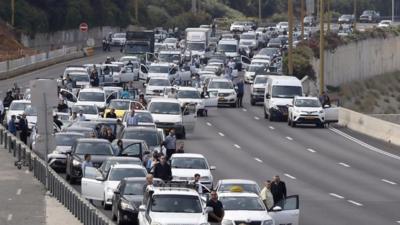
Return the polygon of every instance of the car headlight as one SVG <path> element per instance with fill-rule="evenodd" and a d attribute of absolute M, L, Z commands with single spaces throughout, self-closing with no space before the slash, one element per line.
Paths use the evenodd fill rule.
<path fill-rule="evenodd" d="M 200 180 L 204 182 L 211 182 L 212 181 L 212 177 L 210 176 L 203 176 L 203 178 L 202 176 Z"/>
<path fill-rule="evenodd" d="M 236 96 L 236 92 L 231 92 L 230 95 L 232 96 Z"/>
<path fill-rule="evenodd" d="M 319 113 L 322 114 L 324 113 L 324 110 L 320 110 Z"/>
<path fill-rule="evenodd" d="M 135 210 L 135 209 L 132 205 L 127 202 L 121 201 L 120 205 L 122 210 L 129 210 L 127 209 L 131 210 Z"/>
<path fill-rule="evenodd" d="M 208 223 L 202 223 L 199 225 L 211 225 Z"/>
<path fill-rule="evenodd" d="M 75 159 L 72 161 L 73 166 L 77 167 L 81 165 L 81 162 Z"/>
<path fill-rule="evenodd" d="M 274 225 L 274 224 L 273 220 L 265 220 L 262 225 Z"/>
<path fill-rule="evenodd" d="M 234 225 L 234 224 L 232 220 L 222 220 L 222 223 L 220 224 L 225 225 Z"/>
<path fill-rule="evenodd" d="M 300 110 L 296 109 L 294 111 L 295 114 L 300 114 L 302 112 Z"/>

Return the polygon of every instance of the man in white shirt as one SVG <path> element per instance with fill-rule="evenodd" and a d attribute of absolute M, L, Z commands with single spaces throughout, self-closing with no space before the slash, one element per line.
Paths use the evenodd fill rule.
<path fill-rule="evenodd" d="M 79 113 L 78 117 L 77 117 L 79 121 L 85 121 L 86 119 L 84 115 L 83 116 L 83 111 L 81 110 L 80 109 Z"/>
<path fill-rule="evenodd" d="M 196 191 L 200 194 L 203 194 L 203 186 L 200 181 L 200 177 L 201 178 L 200 174 L 197 174 L 197 172 L 194 176 L 194 182 L 193 182 L 195 186 Z"/>
<path fill-rule="evenodd" d="M 133 108 L 131 112 L 131 113 L 128 118 L 127 121 L 127 126 L 137 126 L 138 124 L 138 118 L 135 114 L 135 110 Z"/>

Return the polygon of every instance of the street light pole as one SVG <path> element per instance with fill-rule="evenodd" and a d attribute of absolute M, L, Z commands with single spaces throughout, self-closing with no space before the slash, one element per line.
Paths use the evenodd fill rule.
<path fill-rule="evenodd" d="M 304 40 L 304 19 L 305 17 L 304 6 L 305 8 L 304 4 L 304 0 L 301 0 L 301 39 Z"/>
<path fill-rule="evenodd" d="M 353 25 L 355 31 L 357 28 L 357 0 L 354 0 L 354 13 L 353 11 L 354 17 L 354 23 Z"/>
<path fill-rule="evenodd" d="M 11 12 L 12 10 L 11 15 L 11 25 L 14 26 L 15 24 L 15 0 L 11 0 Z"/>
<path fill-rule="evenodd" d="M 324 0 L 320 0 L 320 70 L 319 77 L 320 85 L 319 90 L 321 96 L 324 91 L 325 87 L 324 80 L 324 35 Z"/>
<path fill-rule="evenodd" d="M 288 75 L 293 75 L 293 35 L 293 4 L 292 0 L 288 0 L 288 26 L 289 31 L 288 44 Z"/>
<path fill-rule="evenodd" d="M 328 16 L 327 33 L 329 33 L 331 29 L 331 17 L 330 4 L 330 0 L 326 0 L 327 2 L 327 10 Z"/>
<path fill-rule="evenodd" d="M 395 0 L 392 0 L 392 21 L 394 24 L 395 20 Z"/>
<path fill-rule="evenodd" d="M 258 17 L 259 15 L 259 21 L 260 23 L 262 18 L 260 17 L 262 17 L 261 8 L 262 8 L 261 5 L 261 3 L 262 5 L 261 0 L 259 0 L 259 5 L 258 3 L 259 8 L 258 15 L 259 13 Z"/>
<path fill-rule="evenodd" d="M 135 2 L 134 1 L 135 5 L 135 18 L 138 23 L 139 17 L 139 9 L 137 8 L 139 8 L 138 4 L 139 0 L 134 0 Z"/>

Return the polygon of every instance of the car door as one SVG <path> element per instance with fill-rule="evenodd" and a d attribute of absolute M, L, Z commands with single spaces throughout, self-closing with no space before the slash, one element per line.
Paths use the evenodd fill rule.
<path fill-rule="evenodd" d="M 156 55 L 152 53 L 148 53 L 150 52 L 146 53 L 146 64 L 149 64 L 155 62 L 157 59 Z"/>
<path fill-rule="evenodd" d="M 104 181 L 98 180 L 97 179 L 97 178 L 102 177 L 101 174 L 96 168 L 92 167 L 86 167 L 85 170 L 85 175 L 81 180 L 81 188 L 82 196 L 88 199 L 97 200 L 103 201 L 104 193 Z"/>
<path fill-rule="evenodd" d="M 241 56 L 241 58 L 242 68 L 245 69 L 251 64 L 251 59 L 245 56 Z"/>
<path fill-rule="evenodd" d="M 196 105 L 194 104 L 188 104 L 183 110 L 183 124 L 186 132 L 189 133 L 193 132 L 195 127 L 196 117 Z"/>
<path fill-rule="evenodd" d="M 275 204 L 275 205 L 272 210 L 269 211 L 269 215 L 274 219 L 275 223 L 275 225 L 298 225 L 299 223 L 299 196 L 297 195 L 292 195 L 294 196 L 289 196 L 285 199 Z M 279 210 L 277 209 L 280 208 Z"/>
<path fill-rule="evenodd" d="M 75 95 L 71 92 L 65 89 L 61 89 L 60 92 L 60 94 L 66 102 L 69 108 L 70 108 L 77 102 L 77 98 L 76 95 Z"/>
<path fill-rule="evenodd" d="M 148 67 L 142 64 L 140 64 L 139 75 L 139 80 L 146 81 L 148 76 Z"/>
<path fill-rule="evenodd" d="M 325 108 L 324 106 L 325 118 L 325 123 L 337 123 L 339 120 L 339 107 L 333 106 L 332 106 Z"/>
<path fill-rule="evenodd" d="M 118 92 L 113 92 L 107 97 L 106 102 L 107 106 L 111 101 L 111 100 L 119 98 L 118 97 Z"/>
<path fill-rule="evenodd" d="M 204 104 L 207 109 L 212 109 L 217 107 L 218 105 L 218 91 L 210 91 L 209 90 L 208 95 L 204 100 Z"/>

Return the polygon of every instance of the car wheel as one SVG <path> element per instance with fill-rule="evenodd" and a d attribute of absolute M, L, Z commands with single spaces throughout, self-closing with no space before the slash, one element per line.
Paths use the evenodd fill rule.
<path fill-rule="evenodd" d="M 265 107 L 264 110 L 264 118 L 267 119 L 268 119 L 268 115 L 265 110 Z"/>
<path fill-rule="evenodd" d="M 271 122 L 275 120 L 273 113 L 272 112 L 269 116 L 269 121 L 271 121 Z"/>
<path fill-rule="evenodd" d="M 291 121 L 291 125 L 292 127 L 296 127 L 296 122 L 295 121 Z"/>
<path fill-rule="evenodd" d="M 325 124 L 323 123 L 317 123 L 317 125 L 316 123 L 317 127 L 321 128 L 325 128 Z"/>
<path fill-rule="evenodd" d="M 251 99 L 251 105 L 254 106 L 256 105 L 256 101 L 253 99 Z"/>

